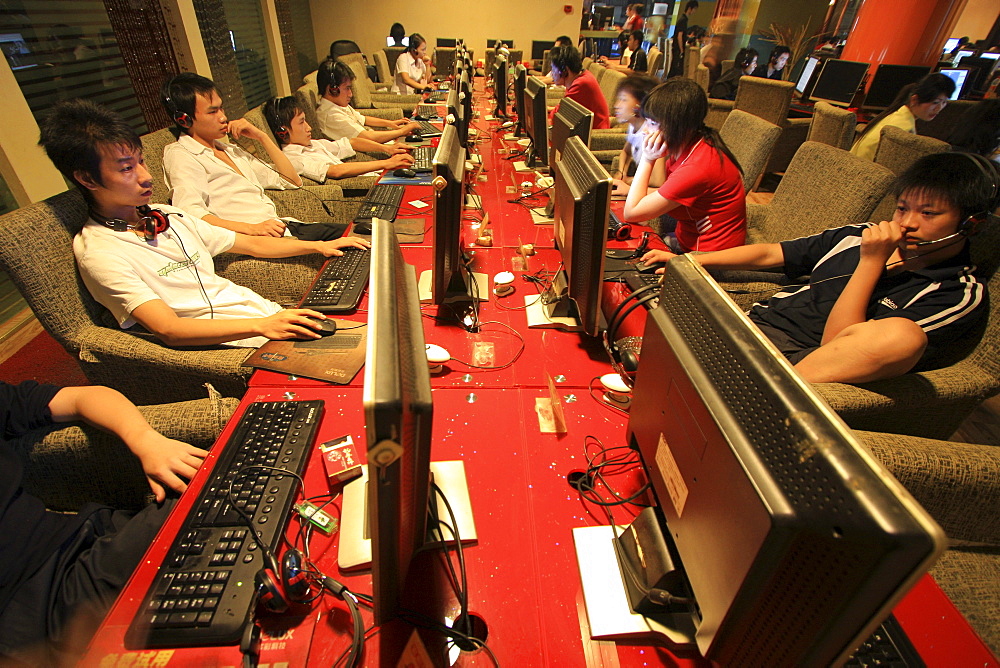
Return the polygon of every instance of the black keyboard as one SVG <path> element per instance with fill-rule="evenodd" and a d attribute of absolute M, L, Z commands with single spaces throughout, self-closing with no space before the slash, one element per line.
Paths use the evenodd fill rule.
<path fill-rule="evenodd" d="M 370 262 L 370 251 L 358 248 L 343 248 L 344 255 L 330 258 L 321 270 L 315 281 L 301 303 L 299 308 L 308 308 L 324 313 L 330 313 L 350 311 L 356 308 L 368 283 Z"/>
<path fill-rule="evenodd" d="M 370 189 L 362 203 L 354 219 L 355 223 L 363 222 L 370 223 L 372 218 L 394 221 L 405 190 L 405 186 L 384 184 L 377 183 Z"/>
<path fill-rule="evenodd" d="M 417 121 L 420 125 L 420 130 L 421 136 L 439 136 L 443 134 L 443 130 L 439 127 L 426 120 Z"/>
<path fill-rule="evenodd" d="M 410 168 L 419 173 L 429 173 L 433 171 L 432 162 L 437 148 L 429 146 L 418 146 L 411 153 L 414 159 L 414 163 Z"/>
<path fill-rule="evenodd" d="M 417 104 L 415 111 L 415 115 L 421 116 L 429 118 L 438 116 L 438 109 L 437 105 L 429 104 Z"/>
<path fill-rule="evenodd" d="M 925 664 L 894 616 L 889 616 L 860 647 L 853 654 L 844 665 L 853 668 L 924 668 Z"/>
<path fill-rule="evenodd" d="M 261 551 L 245 520 L 233 506 L 230 497 L 244 510 L 271 551 L 277 551 L 299 486 L 296 477 L 257 467 L 275 467 L 301 474 L 307 462 L 323 410 L 323 401 L 255 402 L 248 407 L 222 451 L 207 482 L 173 542 L 138 613 L 126 633 L 126 645 L 129 649 L 238 644 L 258 598 L 255 577 L 264 564 Z"/>

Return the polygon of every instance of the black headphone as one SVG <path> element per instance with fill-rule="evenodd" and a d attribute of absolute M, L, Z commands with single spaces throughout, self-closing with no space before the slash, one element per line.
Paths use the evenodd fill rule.
<path fill-rule="evenodd" d="M 967 156 L 977 167 L 991 185 L 991 190 L 988 200 L 987 208 L 981 211 L 970 214 L 958 227 L 958 233 L 968 236 L 974 233 L 977 225 L 988 218 L 1000 205 L 1000 182 L 998 182 L 997 170 L 989 160 L 978 154 L 966 152 L 959 153 Z"/>
<path fill-rule="evenodd" d="M 273 563 L 257 572 L 256 581 L 260 591 L 260 601 L 268 610 L 279 613 L 287 611 L 292 603 L 304 601 L 310 597 L 310 583 L 304 569 L 305 559 L 302 553 L 296 549 L 290 549 L 285 553 L 279 569 L 270 554 L 266 555 L 266 560 Z M 280 569 L 280 578 L 277 576 Z"/>
<path fill-rule="evenodd" d="M 136 208 L 141 217 L 137 223 L 130 223 L 124 220 L 115 218 L 110 219 L 101 215 L 91 208 L 89 212 L 91 218 L 116 232 L 122 232 L 133 230 L 142 233 L 146 241 L 154 241 L 158 234 L 162 233 L 169 229 L 169 222 L 168 215 L 156 209 L 143 205 Z"/>
<path fill-rule="evenodd" d="M 190 128 L 193 124 L 194 119 L 187 113 L 178 109 L 176 105 L 170 96 L 170 91 L 172 80 L 168 80 L 164 85 L 163 90 L 163 101 L 171 115 L 172 120 L 179 126 L 185 129 Z"/>
<path fill-rule="evenodd" d="M 290 133 L 287 127 L 282 124 L 279 111 L 282 98 L 272 98 L 266 102 L 263 108 L 263 113 L 271 129 L 274 133 L 277 139 L 283 143 L 289 143 Z"/>

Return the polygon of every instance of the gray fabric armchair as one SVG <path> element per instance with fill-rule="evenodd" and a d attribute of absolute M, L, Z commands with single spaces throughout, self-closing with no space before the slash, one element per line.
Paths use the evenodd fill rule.
<path fill-rule="evenodd" d="M 733 110 L 727 117 L 719 133 L 723 141 L 736 158 L 743 171 L 743 182 L 745 191 L 750 192 L 755 186 L 762 173 L 773 148 L 781 132 L 780 127 L 763 119 L 740 110 Z"/>

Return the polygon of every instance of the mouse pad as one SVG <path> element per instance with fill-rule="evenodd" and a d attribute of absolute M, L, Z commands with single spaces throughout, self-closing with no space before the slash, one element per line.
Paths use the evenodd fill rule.
<path fill-rule="evenodd" d="M 427 221 L 419 218 L 397 218 L 393 225 L 399 243 L 423 243 Z"/>
<path fill-rule="evenodd" d="M 629 260 L 608 257 L 606 256 L 604 260 L 604 281 L 624 280 L 624 275 L 628 273 L 636 271 L 635 266 L 638 258 L 628 259 Z"/>
<path fill-rule="evenodd" d="M 367 327 L 357 321 L 334 319 L 338 327 L 337 334 L 314 340 L 270 341 L 256 350 L 243 362 L 242 366 L 266 369 L 290 375 L 306 377 L 338 384 L 345 384 L 351 381 L 364 364 L 366 349 Z"/>

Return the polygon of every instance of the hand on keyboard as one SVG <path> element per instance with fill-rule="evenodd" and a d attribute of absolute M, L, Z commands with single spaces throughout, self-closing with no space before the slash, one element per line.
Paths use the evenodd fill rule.
<path fill-rule="evenodd" d="M 177 440 L 166 438 L 151 428 L 147 433 L 129 441 L 128 447 L 139 459 L 150 487 L 158 503 L 166 499 L 166 488 L 179 493 L 186 491 L 187 486 L 185 480 L 193 477 L 203 460 L 209 453 L 205 450 Z"/>
<path fill-rule="evenodd" d="M 259 321 L 259 334 L 273 340 L 284 340 L 296 338 L 301 339 L 318 339 L 322 336 L 317 332 L 313 322 L 309 320 L 309 317 L 320 319 L 324 317 L 322 313 L 309 309 L 285 309 Z"/>
<path fill-rule="evenodd" d="M 407 126 L 411 122 L 406 118 L 400 118 L 390 122 L 397 128 L 401 128 Z"/>
<path fill-rule="evenodd" d="M 317 246 L 317 251 L 327 257 L 334 256 L 340 256 L 344 254 L 341 248 L 351 248 L 370 249 L 371 245 L 370 241 L 356 237 L 344 237 L 334 240 L 316 242 Z"/>
<path fill-rule="evenodd" d="M 396 143 L 391 145 L 387 145 L 388 153 L 391 155 L 404 154 L 408 154 L 412 151 L 413 147 L 404 143 Z"/>
<path fill-rule="evenodd" d="M 414 163 L 414 158 L 408 153 L 400 153 L 390 156 L 387 161 L 388 165 L 387 168 L 392 169 L 408 167 Z"/>

